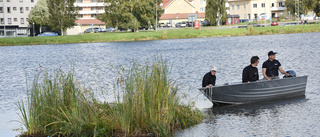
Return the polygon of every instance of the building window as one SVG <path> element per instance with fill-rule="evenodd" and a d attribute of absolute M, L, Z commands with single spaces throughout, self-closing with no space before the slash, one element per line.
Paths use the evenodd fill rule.
<path fill-rule="evenodd" d="M 94 14 L 91 14 L 91 17 L 96 17 L 98 15 Z"/>
<path fill-rule="evenodd" d="M 97 1 L 93 0 L 90 0 L 90 3 L 95 3 Z"/>
<path fill-rule="evenodd" d="M 29 18 L 26 18 L 26 21 L 29 21 Z"/>
<path fill-rule="evenodd" d="M 206 0 L 200 0 L 200 4 L 206 4 Z"/>
<path fill-rule="evenodd" d="M 98 3 L 103 2 L 102 0 L 97 0 Z"/>
<path fill-rule="evenodd" d="M 19 0 L 21 4 L 23 1 L 23 0 Z"/>
<path fill-rule="evenodd" d="M 12 18 L 8 18 L 8 24 L 12 24 L 11 19 Z"/>
<path fill-rule="evenodd" d="M 10 2 L 10 0 L 7 0 L 7 2 Z"/>
<path fill-rule="evenodd" d="M 243 4 L 244 9 L 246 9 L 246 4 Z"/>
<path fill-rule="evenodd" d="M 83 9 L 83 7 L 79 7 L 79 11 L 82 11 Z"/>
<path fill-rule="evenodd" d="M 22 23 L 20 24 L 24 24 L 24 18 L 21 18 L 20 22 Z"/>
<path fill-rule="evenodd" d="M 234 10 L 234 5 L 232 5 L 232 10 Z"/>
<path fill-rule="evenodd" d="M 78 14 L 78 18 L 83 18 L 83 14 Z"/>
<path fill-rule="evenodd" d="M 0 2 L 3 2 L 3 0 L 0 0 Z"/>
<path fill-rule="evenodd" d="M 20 7 L 20 13 L 24 13 L 23 8 L 24 7 Z"/>
<path fill-rule="evenodd" d="M 33 8 L 34 7 L 31 7 L 31 11 Z"/>
<path fill-rule="evenodd" d="M 2 24 L 4 24 L 4 18 L 0 18 L 1 25 Z"/>
<path fill-rule="evenodd" d="M 17 18 L 14 18 L 14 22 L 17 22 Z"/>
<path fill-rule="evenodd" d="M 95 10 L 95 7 L 91 7 L 91 10 Z"/>
<path fill-rule="evenodd" d="M 272 3 L 272 7 L 274 7 L 274 3 Z"/>
<path fill-rule="evenodd" d="M 16 11 L 18 9 L 15 7 L 13 7 L 13 10 Z"/>
<path fill-rule="evenodd" d="M 279 7 L 284 7 L 283 2 L 279 2 Z"/>
<path fill-rule="evenodd" d="M 25 11 L 29 11 L 29 7 L 24 8 L 27 10 Z"/>
<path fill-rule="evenodd" d="M 237 5 L 237 9 L 239 10 L 240 9 L 240 5 Z"/>
<path fill-rule="evenodd" d="M 205 7 L 201 7 L 200 10 L 202 12 L 206 11 L 205 10 Z"/>
<path fill-rule="evenodd" d="M 77 0 L 77 3 L 83 3 L 83 0 Z"/>
<path fill-rule="evenodd" d="M 265 3 L 261 3 L 261 7 L 264 8 L 265 8 Z"/>
<path fill-rule="evenodd" d="M 257 8 L 257 4 L 253 4 L 253 8 Z"/>
<path fill-rule="evenodd" d="M 0 13 L 3 13 L 3 7 L 0 7 Z"/>
<path fill-rule="evenodd" d="M 11 13 L 11 8 L 9 7 L 7 7 L 7 13 Z"/>
<path fill-rule="evenodd" d="M 258 19 L 258 14 L 254 14 L 254 19 Z"/>
<path fill-rule="evenodd" d="M 31 3 L 34 3 L 34 0 L 31 0 Z"/>

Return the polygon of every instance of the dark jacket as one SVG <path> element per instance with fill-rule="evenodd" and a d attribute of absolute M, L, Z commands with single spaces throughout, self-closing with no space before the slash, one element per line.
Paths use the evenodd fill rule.
<path fill-rule="evenodd" d="M 279 68 L 281 65 L 279 61 L 278 60 L 274 60 L 272 61 L 268 60 L 264 62 L 262 68 L 266 68 L 266 75 L 270 77 L 273 76 L 278 76 L 279 74 L 278 69 L 279 71 Z"/>
<path fill-rule="evenodd" d="M 205 74 L 203 78 L 202 85 L 202 87 L 205 87 L 209 85 L 210 84 L 212 84 L 214 87 L 216 80 L 216 76 L 211 74 L 211 72 L 209 72 Z"/>
<path fill-rule="evenodd" d="M 250 81 L 250 82 L 259 80 L 258 68 L 257 70 L 257 68 L 252 66 L 253 65 L 250 65 L 248 66 L 243 69 L 242 78 L 242 82 L 246 82 Z"/>

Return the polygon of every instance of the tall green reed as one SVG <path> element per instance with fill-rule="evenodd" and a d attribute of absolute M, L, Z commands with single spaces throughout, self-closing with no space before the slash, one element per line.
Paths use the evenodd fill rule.
<path fill-rule="evenodd" d="M 167 62 L 160 56 L 152 58 L 154 59 L 150 62 L 146 61 L 145 64 L 140 64 L 136 62 L 129 68 L 121 67 L 119 74 L 118 87 L 119 91 L 117 95 L 117 107 L 115 113 L 119 116 L 118 118 L 120 125 L 122 131 L 127 134 L 134 134 L 153 133 L 161 136 L 165 136 L 175 129 L 180 128 L 186 128 L 192 125 L 199 123 L 203 117 L 200 111 L 196 109 L 192 109 L 192 105 L 187 105 L 187 106 L 180 104 L 180 99 L 177 95 L 178 88 L 175 81 L 170 80 L 170 68 Z"/>
<path fill-rule="evenodd" d="M 80 87 L 80 84 L 74 78 L 74 73 L 71 69 L 67 74 L 60 70 L 55 71 L 53 76 L 49 75 L 48 71 L 44 69 L 40 71 L 35 77 L 31 88 L 28 92 L 28 100 L 26 105 L 22 102 L 18 104 L 21 114 L 20 116 L 21 122 L 27 130 L 24 135 L 45 135 L 78 136 L 98 136 L 100 131 L 102 133 L 111 132 L 107 130 L 111 129 L 96 116 L 99 112 L 98 108 L 94 106 L 95 100 L 90 91 Z"/>

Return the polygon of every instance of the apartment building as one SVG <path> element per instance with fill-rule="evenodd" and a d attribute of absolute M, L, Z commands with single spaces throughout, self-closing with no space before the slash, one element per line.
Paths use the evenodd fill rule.
<path fill-rule="evenodd" d="M 0 0 L 0 34 L 1 36 L 5 35 L 3 30 L 6 30 L 6 35 L 10 36 L 11 35 L 17 36 L 18 35 L 28 35 L 29 31 L 28 30 L 29 25 L 28 20 L 28 16 L 30 12 L 31 11 L 38 0 Z"/>
<path fill-rule="evenodd" d="M 228 3 L 230 7 L 229 9 L 230 11 L 230 15 L 239 15 L 241 19 L 258 20 L 262 19 L 262 15 L 266 15 L 266 18 L 272 18 L 279 17 L 283 16 L 288 17 L 288 13 L 285 6 L 285 0 L 228 0 Z"/>
<path fill-rule="evenodd" d="M 78 16 L 75 22 L 77 25 L 72 28 L 68 29 L 67 30 L 67 35 L 76 35 L 82 33 L 83 33 L 84 30 L 91 27 L 105 27 L 105 23 L 95 18 L 99 15 L 104 13 L 106 11 L 104 10 L 105 4 L 103 0 L 77 0 L 73 5 L 79 8 L 79 11 Z"/>

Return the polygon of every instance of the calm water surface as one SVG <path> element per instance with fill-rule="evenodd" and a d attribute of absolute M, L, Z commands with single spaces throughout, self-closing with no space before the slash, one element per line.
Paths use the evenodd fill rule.
<path fill-rule="evenodd" d="M 95 43 L 52 45 L 18 46 L 0 47 L 0 136 L 14 136 L 19 134 L 11 129 L 20 128 L 21 124 L 11 121 L 19 119 L 16 103 L 21 100 L 26 101 L 26 89 L 40 65 L 51 70 L 60 68 L 67 71 L 72 61 L 75 65 L 77 78 L 84 83 L 98 91 L 105 90 L 105 94 L 96 94 L 99 99 L 103 100 L 112 101 L 113 97 L 112 85 L 116 78 L 116 74 L 111 68 L 110 64 L 115 66 L 132 64 L 133 59 L 142 62 L 160 52 L 173 66 L 171 77 L 181 83 L 181 92 L 190 96 L 182 101 L 196 101 L 195 106 L 207 114 L 214 114 L 215 118 L 207 118 L 201 123 L 193 127 L 175 132 L 173 136 L 292 136 L 320 136 L 320 69 L 320 33 L 308 33 L 304 34 L 292 34 L 278 35 L 208 38 L 152 41 L 135 42 Z M 305 99 L 295 99 L 277 102 L 216 108 L 212 107 L 212 103 L 206 99 L 203 95 L 199 95 L 197 88 L 201 86 L 201 81 L 204 74 L 208 72 L 212 66 L 218 66 L 217 79 L 217 84 L 221 84 L 241 81 L 242 69 L 249 64 L 251 56 L 258 55 L 261 61 L 258 68 L 261 73 L 262 62 L 267 59 L 267 54 L 271 49 L 278 52 L 276 57 L 281 63 L 285 70 L 291 69 L 296 71 L 297 75 L 309 75 Z"/>

